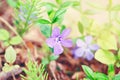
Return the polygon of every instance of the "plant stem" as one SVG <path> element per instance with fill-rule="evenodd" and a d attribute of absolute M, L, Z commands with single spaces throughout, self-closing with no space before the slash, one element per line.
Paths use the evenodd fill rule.
<path fill-rule="evenodd" d="M 51 22 L 51 26 L 50 37 L 52 34 L 52 30 L 53 24 Z"/>
<path fill-rule="evenodd" d="M 114 65 L 108 65 L 108 74 L 109 80 L 113 80 L 112 79 L 115 74 Z"/>
<path fill-rule="evenodd" d="M 0 16 L 0 21 L 1 21 L 6 24 L 7 27 L 13 31 L 16 35 L 20 37 L 26 49 L 27 49 L 29 61 L 30 59 L 30 50 L 27 46 L 23 39 L 22 38 L 12 26 L 5 20 L 1 17 Z"/>
<path fill-rule="evenodd" d="M 33 9 L 35 2 L 35 0 L 34 0 L 32 5 L 30 9 L 27 17 L 26 20 L 23 33 L 28 29 L 28 22 Z"/>
<path fill-rule="evenodd" d="M 13 80 L 16 80 L 15 75 L 12 73 Z"/>
<path fill-rule="evenodd" d="M 0 21 L 1 21 L 5 24 L 6 24 L 7 27 L 11 30 L 18 36 L 20 37 L 25 47 L 28 49 L 26 44 L 22 38 L 17 32 L 6 20 L 1 17 L 0 16 Z"/>

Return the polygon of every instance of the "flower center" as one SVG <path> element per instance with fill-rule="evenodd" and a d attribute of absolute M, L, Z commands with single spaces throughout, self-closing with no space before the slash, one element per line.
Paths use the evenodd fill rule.
<path fill-rule="evenodd" d="M 57 37 L 56 39 L 56 43 L 57 41 L 58 43 L 63 39 L 61 37 Z"/>
<path fill-rule="evenodd" d="M 86 49 L 90 46 L 86 44 L 82 47 L 85 49 Z"/>

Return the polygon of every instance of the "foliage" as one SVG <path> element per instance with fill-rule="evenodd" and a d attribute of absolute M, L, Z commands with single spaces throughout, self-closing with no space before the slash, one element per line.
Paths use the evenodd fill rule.
<path fill-rule="evenodd" d="M 26 77 L 22 75 L 21 75 L 23 79 L 23 80 L 27 80 L 25 79 L 30 80 L 47 80 L 48 79 L 48 75 L 46 71 L 45 70 L 45 65 L 42 64 L 38 65 L 38 64 L 31 61 L 29 61 L 26 66 L 27 66 L 27 69 L 23 69 L 24 71 L 27 75 L 27 77 Z"/>
<path fill-rule="evenodd" d="M 113 53 L 109 51 L 100 49 L 101 50 L 98 50 L 95 54 L 95 59 L 105 64 L 109 65 L 110 64 L 114 64 L 116 61 L 116 59 Z"/>
<path fill-rule="evenodd" d="M 13 48 L 12 46 L 11 46 L 7 48 L 5 54 L 5 58 L 8 63 L 12 64 L 16 59 L 16 52 Z"/>
<path fill-rule="evenodd" d="M 14 61 L 15 63 L 17 53 L 16 52 L 12 46 L 10 46 L 6 49 L 5 54 L 5 59 L 7 63 L 5 63 L 2 69 L 4 72 L 8 72 L 16 68 L 19 68 L 19 65 L 13 65 Z"/>
<path fill-rule="evenodd" d="M 82 65 L 82 67 L 84 71 L 87 76 L 86 79 L 89 80 L 109 80 L 109 77 L 108 79 L 107 75 L 104 74 L 99 72 L 93 72 L 88 66 Z"/>
<path fill-rule="evenodd" d="M 57 55 L 52 55 L 51 53 L 51 55 L 47 57 L 42 59 L 42 64 L 46 65 L 50 63 L 50 62 L 58 59 L 60 57 Z"/>
<path fill-rule="evenodd" d="M 42 59 L 42 63 L 41 65 L 37 65 L 37 63 L 33 63 L 32 61 L 29 61 L 27 65 L 27 69 L 24 69 L 24 71 L 27 75 L 27 77 L 23 76 L 22 75 L 23 79 L 34 80 L 47 80 L 48 76 L 47 72 L 45 70 L 45 66 L 43 65 L 49 64 L 49 62 L 53 60 L 57 60 L 60 54 L 64 53 L 64 49 L 61 47 L 67 47 L 72 46 L 68 44 L 73 42 L 70 41 L 70 40 L 62 42 L 66 38 L 62 36 L 65 35 L 66 37 L 69 33 L 70 32 L 66 30 L 66 26 L 63 22 L 65 18 L 64 17 L 64 16 L 69 8 L 70 7 L 71 7 L 79 12 L 80 16 L 79 22 L 75 22 L 77 23 L 78 31 L 79 31 L 81 36 L 79 37 L 87 37 L 88 35 L 93 36 L 95 42 L 87 43 L 91 40 L 90 39 L 86 40 L 85 43 L 80 40 L 76 40 L 77 46 L 75 44 L 75 48 L 79 46 L 79 50 L 75 51 L 76 52 L 80 54 L 75 54 L 73 53 L 74 56 L 81 57 L 86 57 L 89 61 L 93 59 L 95 52 L 95 59 L 100 62 L 108 66 L 108 75 L 105 74 L 100 72 L 95 72 L 90 68 L 87 66 L 83 65 L 82 67 L 87 77 L 83 80 L 118 80 L 120 79 L 120 75 L 119 74 L 115 75 L 115 67 L 120 67 L 120 52 L 119 48 L 120 40 L 119 41 L 120 31 L 119 27 L 120 25 L 119 13 L 120 9 L 120 4 L 115 5 L 113 4 L 113 0 L 108 0 L 108 4 L 104 6 L 88 0 L 85 0 L 87 5 L 89 8 L 88 9 L 84 9 L 82 3 L 83 5 L 83 0 L 55 0 L 55 3 L 51 2 L 46 2 L 43 0 L 24 0 L 26 1 L 18 0 L 17 1 L 11 0 L 7 0 L 7 3 L 12 7 L 13 7 L 15 12 L 14 17 L 15 19 L 14 24 L 15 24 L 18 35 L 12 37 L 8 31 L 4 29 L 0 29 L 0 39 L 3 43 L 4 45 L 8 47 L 5 52 L 5 58 L 7 63 L 4 64 L 3 71 L 9 71 L 15 68 L 17 66 L 10 65 L 15 62 L 16 58 L 16 53 L 12 46 L 10 45 L 17 45 L 21 43 L 22 41 L 20 36 L 22 36 L 23 37 L 25 33 L 29 30 L 31 26 L 35 25 L 39 26 L 42 34 L 47 38 L 49 38 L 44 42 L 47 42 L 48 46 L 47 47 L 42 45 L 42 48 L 44 48 L 47 56 L 46 57 Z M 108 20 L 100 25 L 99 25 L 95 19 L 89 17 L 93 16 L 100 12 L 107 12 Z M 92 50 L 91 48 L 93 43 L 97 43 L 98 44 L 100 48 L 97 52 L 97 50 Z M 61 27 L 55 30 L 54 25 Z M 46 14 L 47 18 L 41 15 L 44 14 L 42 13 Z M 56 55 L 50 54 L 54 52 L 54 54 L 58 54 Z M 42 8 L 46 9 L 42 11 Z"/>
<path fill-rule="evenodd" d="M 18 36 L 10 37 L 10 35 L 8 31 L 4 29 L 0 29 L 0 40 L 2 40 L 3 41 L 5 46 L 13 45 L 17 45 L 21 43 L 22 41 L 20 37 Z"/>
<path fill-rule="evenodd" d="M 17 1 L 18 5 L 15 10 L 16 15 L 15 13 L 15 20 L 16 18 L 15 23 L 18 33 L 19 33 L 22 37 L 24 33 L 29 30 L 29 26 L 38 20 L 39 17 L 40 19 L 41 15 L 40 16 L 41 12 L 41 1 L 39 0 L 26 0 L 25 2 L 21 0 L 19 0 Z"/>

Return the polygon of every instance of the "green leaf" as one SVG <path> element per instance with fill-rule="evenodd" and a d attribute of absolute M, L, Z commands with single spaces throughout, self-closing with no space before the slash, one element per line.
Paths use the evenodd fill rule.
<path fill-rule="evenodd" d="M 115 36 L 113 34 L 106 32 L 102 32 L 100 35 L 100 36 L 97 41 L 99 46 L 103 49 L 108 50 L 108 49 L 112 49 L 117 50 L 117 42 Z M 109 35 L 109 36 L 108 37 L 108 35 Z"/>
<path fill-rule="evenodd" d="M 11 46 L 7 48 L 5 52 L 5 58 L 8 63 L 13 64 L 16 59 L 16 52 L 12 46 Z"/>
<path fill-rule="evenodd" d="M 72 1 L 72 5 L 73 7 L 78 6 L 80 6 L 81 1 Z"/>
<path fill-rule="evenodd" d="M 52 20 L 52 23 L 54 23 L 58 22 L 60 18 L 62 18 L 66 11 L 66 9 L 61 9 L 57 10 Z"/>
<path fill-rule="evenodd" d="M 114 6 L 110 9 L 113 11 L 120 11 L 120 4 Z"/>
<path fill-rule="evenodd" d="M 95 80 L 109 80 L 109 78 L 107 77 L 108 76 L 102 73 L 96 72 L 94 74 Z"/>
<path fill-rule="evenodd" d="M 84 71 L 88 78 L 91 78 L 89 79 L 94 80 L 93 73 L 93 72 L 88 66 L 84 65 L 82 65 L 82 67 Z"/>
<path fill-rule="evenodd" d="M 72 6 L 72 2 L 71 1 L 67 1 L 63 3 L 60 7 L 61 8 L 65 8 L 70 6 L 71 4 Z"/>
<path fill-rule="evenodd" d="M 6 63 L 5 63 L 2 69 L 4 72 L 9 72 L 15 69 L 15 68 L 19 68 L 20 66 L 18 65 L 14 65 L 12 66 Z"/>
<path fill-rule="evenodd" d="M 56 60 L 60 57 L 56 55 L 51 54 L 53 55 L 50 55 L 49 60 L 50 58 L 50 61 Z"/>
<path fill-rule="evenodd" d="M 99 49 L 95 54 L 95 59 L 101 62 L 101 63 L 108 64 L 106 65 L 114 64 L 116 61 L 116 59 L 113 53 L 107 50 L 105 50 Z"/>
<path fill-rule="evenodd" d="M 15 7 L 17 7 L 17 1 L 15 0 L 7 0 L 7 2 L 10 6 Z"/>
<path fill-rule="evenodd" d="M 51 30 L 49 25 L 43 24 L 39 24 L 40 28 L 41 31 L 43 35 L 46 35 L 44 36 L 48 38 L 49 36 L 50 38 L 50 32 Z"/>
<path fill-rule="evenodd" d="M 55 11 L 53 11 L 48 15 L 50 20 L 52 20 L 55 14 Z"/>
<path fill-rule="evenodd" d="M 54 11 L 52 6 L 50 5 L 48 5 L 46 6 L 48 15 L 49 17 Z"/>
<path fill-rule="evenodd" d="M 5 45 L 3 46 L 9 46 L 11 44 L 7 41 L 6 40 L 3 44 Z"/>
<path fill-rule="evenodd" d="M 88 1 L 87 5 L 88 4 L 91 8 L 92 7 L 96 9 L 102 10 L 105 9 L 103 6 L 97 3 Z"/>
<path fill-rule="evenodd" d="M 49 64 L 49 60 L 47 58 L 43 58 L 42 60 L 42 64 L 45 65 Z"/>
<path fill-rule="evenodd" d="M 39 19 L 38 22 L 42 24 L 50 24 L 50 22 L 48 20 L 44 19 Z"/>
<path fill-rule="evenodd" d="M 51 2 L 44 2 L 40 5 L 43 6 L 48 6 L 48 5 L 55 8 L 58 6 Z"/>
<path fill-rule="evenodd" d="M 4 29 L 0 29 L 0 40 L 8 40 L 10 36 L 9 35 L 8 31 Z"/>
<path fill-rule="evenodd" d="M 22 40 L 19 36 L 14 36 L 16 37 L 12 37 L 10 41 L 10 44 L 15 45 L 19 44 L 23 41 Z"/>
<path fill-rule="evenodd" d="M 120 74 L 118 74 L 114 76 L 112 80 L 120 80 Z"/>
<path fill-rule="evenodd" d="M 90 10 L 88 9 L 83 12 L 85 15 L 92 15 L 96 14 L 96 11 L 94 10 Z"/>
<path fill-rule="evenodd" d="M 78 28 L 80 33 L 83 34 L 84 30 L 84 28 L 81 22 L 78 22 Z"/>
<path fill-rule="evenodd" d="M 59 28 L 61 28 L 60 31 L 61 33 L 66 27 L 67 26 L 63 25 Z"/>
<path fill-rule="evenodd" d="M 62 4 L 62 0 L 56 0 L 57 4 Z"/>

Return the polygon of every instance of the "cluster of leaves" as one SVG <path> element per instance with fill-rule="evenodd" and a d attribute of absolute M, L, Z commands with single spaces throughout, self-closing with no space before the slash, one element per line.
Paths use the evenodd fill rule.
<path fill-rule="evenodd" d="M 85 77 L 84 80 L 119 80 L 120 78 L 120 74 L 114 75 L 116 76 L 110 75 L 107 76 L 106 74 L 98 72 L 93 72 L 92 69 L 87 66 L 83 65 L 82 67 L 86 75 L 86 79 Z M 110 65 L 109 69 L 108 70 L 108 74 L 112 74 L 111 73 L 113 74 L 114 72 L 113 65 Z"/>
<path fill-rule="evenodd" d="M 10 46 L 6 49 L 5 54 L 5 59 L 7 63 L 5 63 L 3 68 L 1 69 L 5 72 L 8 72 L 16 68 L 19 68 L 19 65 L 13 65 L 14 61 L 15 63 L 17 53 L 16 52 L 12 46 Z"/>
<path fill-rule="evenodd" d="M 107 6 L 101 6 L 101 5 L 94 2 L 87 1 L 86 4 L 87 2 L 87 4 L 90 8 L 85 10 L 81 7 L 83 7 L 82 4 L 82 0 L 80 0 L 80 5 L 75 7 L 74 8 L 78 10 L 79 10 L 81 18 L 81 19 L 78 23 L 78 28 L 80 33 L 84 36 L 84 35 L 88 35 L 88 34 L 93 36 L 96 37 L 96 41 L 98 45 L 99 45 L 101 49 L 98 50 L 95 54 L 95 59 L 99 61 L 104 64 L 108 65 L 113 64 L 117 66 L 118 67 L 120 67 L 120 63 L 119 65 L 120 60 L 119 53 L 120 55 L 119 46 L 118 48 L 119 40 L 116 39 L 116 36 L 120 37 L 120 31 L 119 27 L 120 25 L 118 19 L 119 18 L 118 14 L 120 10 L 120 4 L 114 5 L 112 4 L 112 0 L 108 0 L 108 2 L 109 2 Z M 99 12 L 108 12 L 108 22 L 103 24 L 104 25 L 97 25 L 96 21 L 93 19 L 92 19 L 88 17 L 98 13 Z M 90 9 L 91 7 L 93 9 Z M 117 24 L 114 24 L 115 23 Z M 114 51 L 116 52 L 113 52 Z"/>
<path fill-rule="evenodd" d="M 50 37 L 51 33 L 52 27 L 55 23 L 59 24 L 57 25 L 61 27 L 61 29 L 62 31 L 65 27 L 66 26 L 62 24 L 63 18 L 64 18 L 64 14 L 65 14 L 69 6 L 77 6 L 78 4 L 77 5 L 78 1 L 72 1 L 68 0 L 66 1 L 60 0 L 56 0 L 56 4 L 55 4 L 51 2 L 45 2 L 44 1 L 43 6 L 47 7 L 46 8 L 48 19 L 39 19 L 38 22 L 40 25 L 41 32 L 47 37 Z M 45 28 L 47 31 L 44 31 Z"/>
<path fill-rule="evenodd" d="M 75 9 L 79 11 L 80 13 L 80 17 L 81 17 L 79 22 L 78 23 L 78 28 L 81 34 L 86 35 L 86 34 L 90 34 L 94 35 L 94 36 L 98 34 L 98 32 L 100 32 L 104 30 L 107 30 L 108 33 L 111 29 L 112 31 L 113 32 L 119 34 L 119 31 L 118 26 L 120 25 L 118 20 L 119 16 L 118 14 L 120 10 L 119 5 L 120 7 L 120 4 L 114 5 L 112 3 L 113 1 L 112 0 L 108 0 L 109 3 L 105 6 L 101 6 L 101 4 L 99 3 L 92 2 L 88 0 L 85 2 L 88 7 L 89 5 L 89 8 L 87 9 L 83 9 L 82 0 L 80 0 L 80 5 L 75 7 Z M 100 13 L 101 12 L 108 12 L 108 22 L 103 25 L 98 26 L 95 20 L 91 18 L 88 17 L 91 16 L 98 14 L 96 13 Z M 101 27 L 104 26 L 104 29 L 101 29 Z M 118 24 L 116 25 L 112 24 L 114 23 Z M 99 29 L 94 27 L 99 27 L 100 29 Z M 114 31 L 113 29 L 114 27 Z"/>
<path fill-rule="evenodd" d="M 5 46 L 14 45 L 20 44 L 22 41 L 22 40 L 19 36 L 15 36 L 11 38 L 9 32 L 8 31 L 4 29 L 0 29 L 0 40 L 3 41 Z"/>
<path fill-rule="evenodd" d="M 42 14 L 41 9 L 41 1 L 39 0 L 27 0 L 25 1 L 19 0 L 16 1 L 15 14 L 15 25 L 17 29 L 17 31 L 22 37 L 24 33 L 29 30 L 30 26 L 38 20 L 38 18 L 42 17 L 41 16 L 41 12 Z"/>
<path fill-rule="evenodd" d="M 21 75 L 23 79 L 24 80 L 48 80 L 48 75 L 46 71 L 45 73 L 45 66 L 42 64 L 38 65 L 38 64 L 31 61 L 30 60 L 27 64 L 27 69 L 24 69 L 24 71 L 27 75 L 27 77 L 26 77 L 22 75 Z"/>

